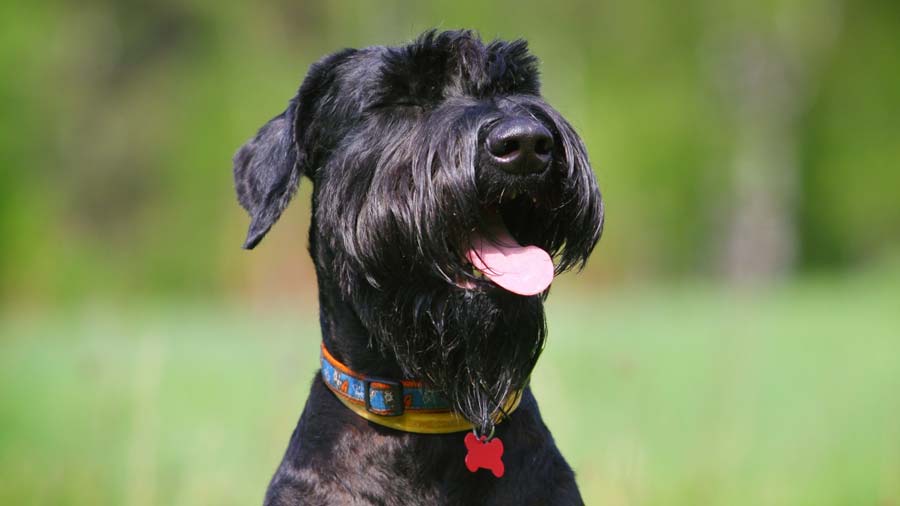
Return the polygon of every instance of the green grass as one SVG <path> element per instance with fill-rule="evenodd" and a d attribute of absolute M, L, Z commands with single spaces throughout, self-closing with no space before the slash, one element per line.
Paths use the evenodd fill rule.
<path fill-rule="evenodd" d="M 551 338 L 532 382 L 547 422 L 573 467 L 588 504 L 729 505 L 797 504 L 892 505 L 900 502 L 900 275 L 877 275 L 799 283 L 765 291 L 738 293 L 708 286 L 630 289 L 589 296 L 574 294 L 576 282 L 558 288 L 548 304 Z M 99 307 L 38 317 L 6 317 L 0 342 L 0 504 L 117 504 L 140 505 L 259 504 L 267 481 L 281 457 L 318 361 L 316 318 L 287 309 L 243 309 L 173 304 L 125 311 Z"/>

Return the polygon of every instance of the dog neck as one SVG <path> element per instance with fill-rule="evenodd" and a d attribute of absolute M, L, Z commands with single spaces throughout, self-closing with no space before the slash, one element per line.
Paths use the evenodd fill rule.
<path fill-rule="evenodd" d="M 333 300 L 336 291 L 320 290 L 320 322 L 323 344 L 335 359 L 359 374 L 387 378 L 403 378 L 402 370 L 396 358 L 383 352 L 366 329 L 351 306 L 343 301 Z M 329 283 L 319 276 L 320 283 Z"/>
<path fill-rule="evenodd" d="M 503 412 L 506 401 L 512 393 L 525 387 L 541 349 L 545 330 L 541 301 L 502 292 L 493 294 L 460 292 L 450 293 L 450 299 L 431 306 L 435 312 L 419 311 L 418 320 L 408 318 L 409 313 L 399 312 L 396 320 L 376 321 L 395 312 L 391 294 L 371 304 L 365 299 L 348 301 L 337 286 L 328 261 L 317 263 L 320 292 L 320 314 L 323 343 L 336 359 L 358 374 L 395 380 L 412 379 L 425 381 L 434 386 L 467 420 L 478 425 L 482 432 L 489 430 L 497 413 Z M 373 321 L 387 327 L 396 327 L 397 334 L 384 335 L 368 327 Z M 424 334 L 410 334 L 417 327 Z M 367 314 L 358 313 L 361 304 Z M 437 327 L 428 327 L 437 320 Z"/>

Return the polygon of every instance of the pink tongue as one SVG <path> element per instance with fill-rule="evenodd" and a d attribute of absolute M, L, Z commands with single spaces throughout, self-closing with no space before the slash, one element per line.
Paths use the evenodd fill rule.
<path fill-rule="evenodd" d="M 493 240 L 477 234 L 472 240 L 472 248 L 467 253 L 468 260 L 490 280 L 510 292 L 528 296 L 540 293 L 547 289 L 554 277 L 554 266 L 551 258 L 547 252 L 537 246 L 520 246 L 503 226 L 497 226 L 493 232 Z"/>

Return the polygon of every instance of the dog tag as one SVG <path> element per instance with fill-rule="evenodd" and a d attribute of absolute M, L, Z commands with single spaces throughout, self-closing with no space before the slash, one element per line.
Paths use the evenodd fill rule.
<path fill-rule="evenodd" d="M 474 433 L 470 432 L 466 436 L 464 442 L 468 452 L 465 458 L 465 465 L 470 472 L 475 472 L 481 468 L 490 470 L 495 477 L 499 478 L 503 476 L 505 469 L 502 461 L 502 457 L 504 449 L 502 442 L 499 438 L 493 438 L 488 441 L 486 436 L 477 437 Z"/>

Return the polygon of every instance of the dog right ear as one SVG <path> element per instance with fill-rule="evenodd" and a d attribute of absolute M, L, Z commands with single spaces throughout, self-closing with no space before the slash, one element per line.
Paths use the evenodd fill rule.
<path fill-rule="evenodd" d="M 309 127 L 315 120 L 316 104 L 322 95 L 327 93 L 334 83 L 334 70 L 336 65 L 352 54 L 356 50 L 345 50 L 329 56 L 312 65 L 297 95 L 289 103 L 287 109 L 264 125 L 253 139 L 242 146 L 233 158 L 233 173 L 239 202 L 250 215 L 252 219 L 243 248 L 248 249 L 254 248 L 279 218 L 295 193 L 301 176 L 309 174 L 309 153 L 307 147 L 311 144 L 310 133 L 314 129 Z"/>
<path fill-rule="evenodd" d="M 298 166 L 298 148 L 293 131 L 293 125 L 296 112 L 296 98 L 289 105 L 286 111 L 268 122 L 262 127 L 254 138 L 242 146 L 234 157 L 234 179 L 239 202 L 250 215 L 252 219 L 244 246 L 246 250 L 256 246 L 279 217 L 295 192 L 299 182 L 301 170 Z"/>

